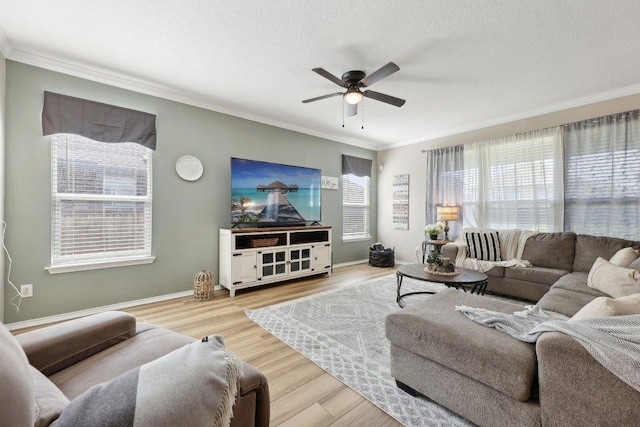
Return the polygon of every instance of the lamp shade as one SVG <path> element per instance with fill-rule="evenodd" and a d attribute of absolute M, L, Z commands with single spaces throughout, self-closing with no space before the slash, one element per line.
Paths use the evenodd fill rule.
<path fill-rule="evenodd" d="M 347 92 L 344 95 L 344 100 L 349 104 L 355 104 L 359 103 L 362 99 L 363 98 L 363 94 L 356 88 L 349 88 Z"/>
<path fill-rule="evenodd" d="M 459 206 L 436 206 L 437 214 L 437 219 L 445 221 L 455 221 L 459 219 Z"/>

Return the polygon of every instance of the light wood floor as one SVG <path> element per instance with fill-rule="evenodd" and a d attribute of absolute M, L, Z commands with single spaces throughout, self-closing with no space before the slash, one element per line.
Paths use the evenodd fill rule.
<path fill-rule="evenodd" d="M 377 268 L 362 264 L 334 269 L 331 276 L 324 275 L 237 292 L 236 297 L 230 298 L 227 290 L 216 291 L 213 299 L 205 302 L 196 302 L 193 296 L 126 309 L 140 320 L 145 321 L 197 338 L 217 333 L 224 337 L 226 346 L 244 360 L 261 370 L 268 379 L 271 398 L 271 426 L 400 426 L 398 422 L 338 380 L 247 318 L 243 309 L 254 309 L 340 287 L 349 282 L 366 280 L 395 272 L 395 268 Z"/>

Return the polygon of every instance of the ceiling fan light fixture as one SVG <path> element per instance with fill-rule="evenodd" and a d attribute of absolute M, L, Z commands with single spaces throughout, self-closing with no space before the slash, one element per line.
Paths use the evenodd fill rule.
<path fill-rule="evenodd" d="M 363 95 L 357 88 L 353 87 L 350 87 L 344 95 L 344 100 L 349 104 L 357 104 L 362 100 L 363 96 Z"/>

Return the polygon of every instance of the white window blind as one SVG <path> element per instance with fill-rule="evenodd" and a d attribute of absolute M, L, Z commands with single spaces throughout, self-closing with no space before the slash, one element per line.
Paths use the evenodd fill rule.
<path fill-rule="evenodd" d="M 151 255 L 152 207 L 152 150 L 135 143 L 108 143 L 98 142 L 81 136 L 68 134 L 57 134 L 52 136 L 52 266 L 92 263 L 147 257 Z"/>
<path fill-rule="evenodd" d="M 613 236 L 635 240 L 640 240 L 640 111 L 633 111 L 571 124 L 565 126 L 566 186 L 565 193 L 565 229 L 584 234 Z"/>
<path fill-rule="evenodd" d="M 342 175 L 343 203 L 343 240 L 350 240 L 370 238 L 370 178 L 367 176 L 361 177 L 351 174 Z"/>

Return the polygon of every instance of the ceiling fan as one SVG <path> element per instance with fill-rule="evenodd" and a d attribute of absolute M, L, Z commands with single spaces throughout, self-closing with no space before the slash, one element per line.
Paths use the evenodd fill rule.
<path fill-rule="evenodd" d="M 322 68 L 314 68 L 312 71 L 342 87 L 347 88 L 346 92 L 338 92 L 309 99 L 301 101 L 304 103 L 308 103 L 336 96 L 342 96 L 347 104 L 347 116 L 353 116 L 357 114 L 357 104 L 365 97 L 400 107 L 407 101 L 388 95 L 370 90 L 360 91 L 360 88 L 365 88 L 381 80 L 398 71 L 399 67 L 394 62 L 390 62 L 371 74 L 367 76 L 364 71 L 355 70 L 345 72 L 340 79 Z"/>

